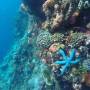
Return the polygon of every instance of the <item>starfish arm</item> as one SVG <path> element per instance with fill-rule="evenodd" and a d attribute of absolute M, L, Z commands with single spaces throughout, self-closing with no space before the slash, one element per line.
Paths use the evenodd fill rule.
<path fill-rule="evenodd" d="M 68 58 L 72 59 L 75 55 L 75 49 L 72 49 L 70 53 L 70 57 Z"/>
<path fill-rule="evenodd" d="M 72 64 L 77 64 L 80 60 L 80 58 L 77 58 L 75 61 L 71 61 Z"/>
<path fill-rule="evenodd" d="M 63 56 L 64 60 L 66 60 L 66 56 L 64 51 L 61 49 L 58 51 L 58 54 L 61 54 Z"/>
<path fill-rule="evenodd" d="M 65 64 L 67 62 L 65 61 L 56 61 L 55 64 Z"/>
<path fill-rule="evenodd" d="M 66 65 L 62 67 L 61 71 L 61 75 L 63 75 L 69 65 L 69 63 L 66 64 Z"/>

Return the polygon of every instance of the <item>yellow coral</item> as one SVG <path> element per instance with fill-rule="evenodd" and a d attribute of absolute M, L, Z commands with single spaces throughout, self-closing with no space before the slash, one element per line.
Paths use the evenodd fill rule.
<path fill-rule="evenodd" d="M 49 27 L 50 23 L 48 21 L 44 21 L 46 22 L 42 23 L 42 29 L 45 29 Z"/>
<path fill-rule="evenodd" d="M 53 6 L 55 2 L 54 0 L 46 0 L 44 4 L 43 5 L 43 11 L 45 12 L 48 8 L 49 7 Z"/>
<path fill-rule="evenodd" d="M 59 26 L 63 19 L 63 14 L 61 14 L 57 13 L 56 16 L 53 21 L 52 28 L 57 27 Z"/>

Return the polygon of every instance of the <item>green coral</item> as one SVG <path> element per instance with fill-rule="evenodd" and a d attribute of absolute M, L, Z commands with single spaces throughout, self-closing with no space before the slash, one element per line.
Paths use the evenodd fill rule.
<path fill-rule="evenodd" d="M 87 71 L 87 69 L 85 67 L 81 66 L 73 72 L 71 72 L 75 75 L 81 75 L 86 73 Z"/>
<path fill-rule="evenodd" d="M 87 69 L 87 71 L 90 71 L 90 58 L 89 58 L 83 61 L 83 67 Z"/>
<path fill-rule="evenodd" d="M 85 38 L 85 35 L 83 33 L 79 33 L 75 32 L 77 33 L 71 33 L 71 37 L 70 44 L 73 46 L 77 46 L 75 45 L 79 43 L 77 42 L 79 42 Z"/>
<path fill-rule="evenodd" d="M 52 35 L 52 42 L 61 42 L 63 38 L 64 35 L 61 33 L 54 33 L 56 34 Z"/>
<path fill-rule="evenodd" d="M 43 72 L 43 77 L 45 82 L 48 86 L 52 85 L 53 81 L 53 78 L 52 73 L 49 67 L 46 66 L 44 70 L 43 68 L 42 74 Z"/>
<path fill-rule="evenodd" d="M 40 33 L 37 37 L 37 42 L 36 40 L 37 46 L 39 46 L 41 48 L 48 48 L 51 44 L 51 35 L 48 31 L 44 31 Z"/>

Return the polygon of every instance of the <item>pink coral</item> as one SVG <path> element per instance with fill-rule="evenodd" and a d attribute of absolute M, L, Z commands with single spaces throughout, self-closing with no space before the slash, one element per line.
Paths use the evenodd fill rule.
<path fill-rule="evenodd" d="M 51 45 L 49 49 L 49 51 L 54 52 L 56 52 L 57 51 L 59 47 L 58 48 L 59 44 L 57 43 L 55 43 Z"/>

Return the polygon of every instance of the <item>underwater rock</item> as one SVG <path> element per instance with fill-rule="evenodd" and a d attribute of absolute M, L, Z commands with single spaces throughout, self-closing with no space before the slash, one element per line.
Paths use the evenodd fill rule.
<path fill-rule="evenodd" d="M 42 4 L 43 4 L 45 0 L 37 0 L 39 1 L 33 0 L 23 0 L 23 3 L 26 4 L 24 5 L 28 7 L 28 12 L 31 14 L 35 14 L 33 15 L 40 17 L 38 18 L 44 19 L 45 17 L 45 16 L 42 10 Z"/>
<path fill-rule="evenodd" d="M 53 83 L 53 79 L 55 78 L 53 78 L 51 70 L 47 67 L 45 67 L 42 72 L 44 80 L 45 81 L 47 85 L 52 85 Z"/>
<path fill-rule="evenodd" d="M 88 86 L 90 86 L 90 72 L 86 74 L 85 77 L 85 84 Z"/>
<path fill-rule="evenodd" d="M 89 22 L 86 26 L 89 30 L 90 28 L 90 24 Z"/>

